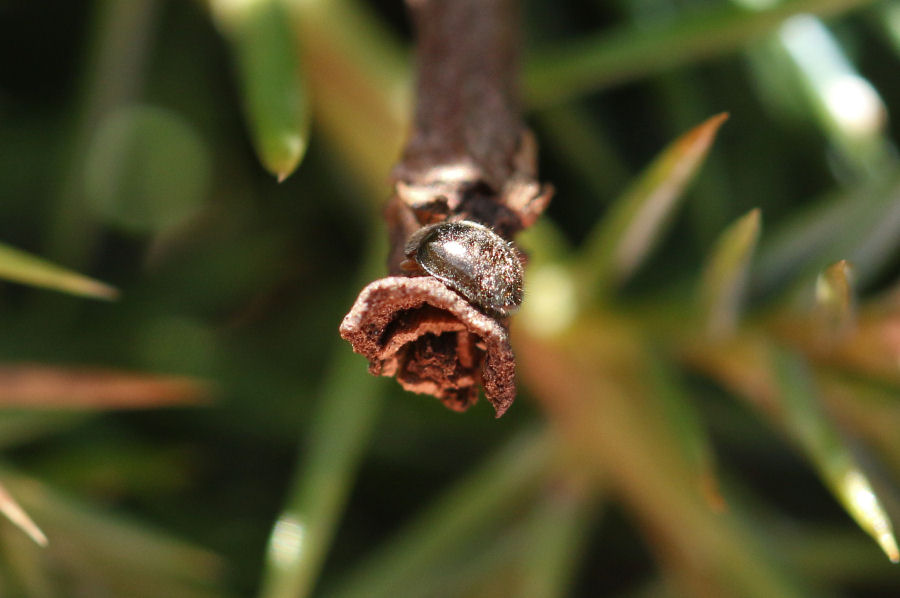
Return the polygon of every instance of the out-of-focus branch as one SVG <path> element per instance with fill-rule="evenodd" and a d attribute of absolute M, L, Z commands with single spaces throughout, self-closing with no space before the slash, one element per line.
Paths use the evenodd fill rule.
<path fill-rule="evenodd" d="M 196 379 L 179 376 L 165 376 L 91 368 L 58 367 L 35 364 L 0 364 L 0 407 L 69 409 L 141 409 L 205 403 L 211 398 L 212 390 L 209 384 Z"/>

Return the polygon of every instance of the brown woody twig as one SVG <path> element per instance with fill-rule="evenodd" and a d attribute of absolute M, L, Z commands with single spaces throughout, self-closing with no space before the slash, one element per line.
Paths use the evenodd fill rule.
<path fill-rule="evenodd" d="M 412 276 L 401 267 L 407 238 L 422 226 L 448 220 L 471 220 L 485 224 L 506 239 L 534 223 L 548 203 L 553 190 L 536 180 L 536 143 L 520 118 L 515 99 L 518 24 L 514 0 L 407 0 L 417 34 L 417 101 L 412 132 L 401 161 L 393 170 L 394 193 L 385 210 L 391 244 L 388 266 L 391 276 L 376 281 L 364 288 L 340 327 L 341 336 L 369 360 L 372 374 L 393 375 L 406 390 L 435 395 L 453 410 L 464 411 L 477 400 L 478 387 L 482 385 L 499 418 L 515 399 L 515 360 L 509 344 L 507 319 L 484 313 L 437 280 L 420 272 Z"/>

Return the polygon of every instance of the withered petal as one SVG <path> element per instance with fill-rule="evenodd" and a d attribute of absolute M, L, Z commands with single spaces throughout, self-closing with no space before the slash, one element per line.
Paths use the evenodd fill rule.
<path fill-rule="evenodd" d="M 509 408 L 515 397 L 515 361 L 509 342 L 508 331 L 504 323 L 477 310 L 462 297 L 433 278 L 425 276 L 411 278 L 393 276 L 376 280 L 364 288 L 340 326 L 340 335 L 351 344 L 354 350 L 369 360 L 371 374 L 394 376 L 406 390 L 435 396 L 452 410 L 463 411 L 476 402 L 480 384 L 499 417 Z"/>

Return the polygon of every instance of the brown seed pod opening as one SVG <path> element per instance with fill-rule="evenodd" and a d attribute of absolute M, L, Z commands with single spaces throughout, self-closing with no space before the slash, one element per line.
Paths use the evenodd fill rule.
<path fill-rule="evenodd" d="M 370 372 L 375 375 L 394 376 L 406 390 L 434 395 L 452 410 L 464 411 L 477 401 L 478 389 L 481 385 L 499 418 L 515 399 L 515 363 L 505 325 L 469 304 L 466 299 L 433 277 L 412 277 L 389 277 L 374 281 L 364 288 L 340 326 L 341 336 L 352 344 L 354 351 L 368 358 Z"/>

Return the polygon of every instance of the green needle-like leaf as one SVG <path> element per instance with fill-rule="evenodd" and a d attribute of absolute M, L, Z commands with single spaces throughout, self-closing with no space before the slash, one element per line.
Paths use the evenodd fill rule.
<path fill-rule="evenodd" d="M 383 392 L 372 377 L 360 367 L 359 358 L 342 346 L 333 360 L 332 370 L 319 393 L 318 406 L 312 417 L 312 435 L 304 445 L 285 504 L 270 533 L 259 598 L 300 598 L 310 595 L 314 588 L 354 481 L 382 404 Z M 371 238 L 368 262 L 363 267 L 359 278 L 365 279 L 381 267 L 379 256 L 383 255 L 382 238 Z"/>
<path fill-rule="evenodd" d="M 309 108 L 297 48 L 287 11 L 280 0 L 249 0 L 233 1 L 217 0 L 212 3 L 212 8 L 233 47 L 247 121 L 256 151 L 263 166 L 282 181 L 297 168 L 306 150 L 309 134 Z"/>
<path fill-rule="evenodd" d="M 86 587 L 84 583 L 91 583 L 94 592 L 100 595 L 133 596 L 137 598 L 160 596 L 207 598 L 224 594 L 214 590 L 222 573 L 222 563 L 216 555 L 144 526 L 80 502 L 74 498 L 59 492 L 35 478 L 22 475 L 3 467 L 0 472 L 5 486 L 44 529 L 49 540 L 45 557 L 41 560 L 42 574 L 60 588 L 53 596 L 69 595 L 72 587 Z M 67 568 L 68 574 L 63 582 L 49 574 L 53 566 Z M 67 591 L 62 592 L 64 582 Z"/>
<path fill-rule="evenodd" d="M 32 255 L 4 244 L 0 243 L 0 279 L 56 290 L 76 295 L 109 300 L 115 299 L 118 295 L 118 291 L 111 286 L 58 266 Z"/>
<path fill-rule="evenodd" d="M 786 351 L 780 351 L 775 354 L 775 367 L 782 396 L 783 424 L 790 435 L 811 460 L 825 482 L 847 511 L 867 533 L 873 537 L 892 562 L 900 562 L 900 555 L 891 523 L 871 485 L 848 446 L 844 443 L 839 432 L 821 409 L 815 388 L 806 364 L 797 356 Z"/>
<path fill-rule="evenodd" d="M 32 539 L 38 546 L 46 546 L 48 542 L 46 535 L 35 523 L 3 486 L 4 485 L 0 484 L 0 513 Z"/>
<path fill-rule="evenodd" d="M 623 28 L 574 42 L 562 47 L 536 52 L 525 72 L 526 96 L 532 105 L 540 106 L 563 101 L 584 93 L 640 78 L 663 70 L 736 50 L 749 42 L 775 30 L 785 19 L 798 14 L 834 15 L 866 4 L 870 0 L 794 0 L 776 4 L 770 8 L 758 11 L 732 6 L 725 6 L 704 12 L 694 13 L 655 27 Z"/>
<path fill-rule="evenodd" d="M 759 267 L 754 273 L 754 289 L 768 291 L 789 280 L 790 276 L 805 272 L 813 277 L 828 264 L 844 258 L 853 263 L 855 283 L 861 287 L 870 282 L 890 264 L 900 240 L 900 169 L 884 173 L 883 180 L 861 186 L 846 193 L 830 193 L 808 207 L 798 211 L 789 219 L 783 221 L 760 248 Z"/>
<path fill-rule="evenodd" d="M 370 555 L 360 567 L 342 580 L 335 591 L 322 594 L 331 598 L 377 598 L 397 595 L 397 589 L 418 584 L 426 572 L 434 570 L 443 562 L 443 558 L 479 530 L 495 523 L 514 511 L 514 506 L 526 501 L 536 488 L 553 454 L 553 446 L 547 434 L 531 431 L 511 440 L 482 466 L 446 492 L 383 547 Z"/>
<path fill-rule="evenodd" d="M 708 259 L 700 282 L 699 297 L 701 316 L 704 320 L 707 333 L 712 337 L 717 338 L 730 334 L 736 325 L 743 297 L 750 261 L 757 243 L 761 226 L 761 218 L 759 209 L 755 209 L 742 217 L 723 232 Z"/>
<path fill-rule="evenodd" d="M 588 290 L 599 285 L 606 288 L 622 284 L 637 268 L 659 240 L 686 187 L 693 179 L 703 162 L 720 126 L 729 117 L 725 112 L 707 120 L 682 136 L 671 144 L 640 174 L 636 181 L 612 207 L 609 213 L 589 235 L 584 262 Z"/>
<path fill-rule="evenodd" d="M 358 356 L 343 350 L 335 362 L 335 369 L 321 393 L 320 404 L 313 420 L 313 434 L 308 447 L 304 447 L 303 458 L 286 505 L 275 524 L 269 539 L 266 568 L 259 596 L 263 598 L 296 598 L 310 595 L 330 544 L 381 405 L 381 394 L 373 378 L 360 365 Z"/>

